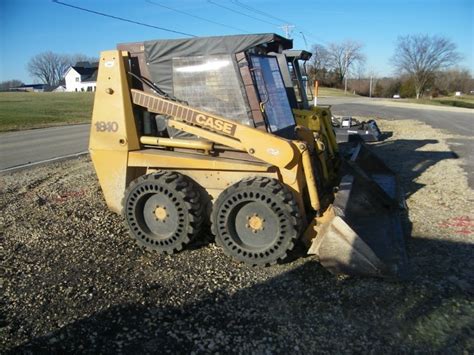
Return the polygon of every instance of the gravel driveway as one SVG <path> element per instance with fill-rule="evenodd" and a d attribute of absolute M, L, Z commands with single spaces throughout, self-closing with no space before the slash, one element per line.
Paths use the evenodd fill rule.
<path fill-rule="evenodd" d="M 90 161 L 85 157 L 0 176 L 0 233 L 3 251 L 1 287 L 0 352 L 15 353 L 45 352 L 126 353 L 219 353 L 409 352 L 474 353 L 473 251 L 474 227 L 474 197 L 461 166 L 463 162 L 450 151 L 445 140 L 453 137 L 416 121 L 380 121 L 381 129 L 393 131 L 393 137 L 373 148 L 401 175 L 410 211 L 412 237 L 408 242 L 408 252 L 412 262 L 413 280 L 402 283 L 391 283 L 378 279 L 334 277 L 323 269 L 313 257 L 300 256 L 288 263 L 268 268 L 250 268 L 233 262 L 205 237 L 178 255 L 162 256 L 140 250 L 129 237 L 120 217 L 107 210 Z"/>

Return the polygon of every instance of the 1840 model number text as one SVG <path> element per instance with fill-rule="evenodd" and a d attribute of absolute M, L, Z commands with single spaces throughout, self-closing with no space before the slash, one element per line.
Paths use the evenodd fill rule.
<path fill-rule="evenodd" d="M 99 132 L 117 132 L 118 128 L 118 123 L 114 121 L 99 121 L 95 123 L 96 131 Z"/>

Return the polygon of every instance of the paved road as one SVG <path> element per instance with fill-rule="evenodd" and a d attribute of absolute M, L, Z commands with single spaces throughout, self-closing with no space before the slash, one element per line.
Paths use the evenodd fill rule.
<path fill-rule="evenodd" d="M 5 133 L 0 134 L 0 172 L 9 169 L 31 165 L 53 159 L 75 155 L 87 151 L 90 126 L 89 124 L 75 125 L 22 131 Z"/>
<path fill-rule="evenodd" d="M 323 105 L 332 105 L 334 114 L 339 115 L 348 115 L 371 116 L 389 119 L 416 119 L 424 122 L 435 128 L 445 129 L 456 135 L 472 136 L 474 132 L 474 110 L 470 109 L 447 107 L 442 107 L 394 102 L 386 100 L 362 98 L 360 97 L 328 97 L 319 99 L 319 103 Z"/>
<path fill-rule="evenodd" d="M 322 105 L 332 105 L 332 111 L 334 115 L 341 116 L 347 115 L 360 116 L 378 117 L 386 119 L 415 119 L 423 122 L 435 128 L 445 130 L 460 137 L 453 139 L 449 139 L 448 143 L 452 151 L 456 153 L 460 158 L 464 159 L 464 163 L 463 167 L 468 176 L 469 186 L 474 189 L 474 110 L 458 108 L 430 106 L 426 105 L 409 104 L 400 102 L 392 102 L 387 100 L 371 99 L 356 97 L 324 97 L 319 99 L 318 103 Z"/>

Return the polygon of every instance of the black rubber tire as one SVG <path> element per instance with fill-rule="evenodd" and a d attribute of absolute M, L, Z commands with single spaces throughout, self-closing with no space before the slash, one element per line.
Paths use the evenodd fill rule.
<path fill-rule="evenodd" d="M 220 194 L 214 204 L 211 217 L 213 234 L 216 238 L 216 243 L 223 249 L 224 253 L 238 261 L 254 266 L 267 266 L 283 261 L 294 247 L 300 233 L 301 225 L 301 218 L 298 207 L 293 195 L 288 188 L 277 180 L 265 177 L 243 179 L 229 187 Z M 245 220 L 252 211 L 257 211 L 268 219 L 267 223 L 263 229 L 256 232 L 250 229 L 248 224 L 245 224 Z"/>
<path fill-rule="evenodd" d="M 160 171 L 155 173 L 142 176 L 133 181 L 126 190 L 122 203 L 122 213 L 125 218 L 125 222 L 132 236 L 140 246 L 162 253 L 171 254 L 180 251 L 193 240 L 200 231 L 203 218 L 203 207 L 198 189 L 190 179 L 180 173 L 169 171 Z M 158 203 L 168 207 L 169 215 L 163 221 L 148 215 L 154 213 L 153 207 Z"/>

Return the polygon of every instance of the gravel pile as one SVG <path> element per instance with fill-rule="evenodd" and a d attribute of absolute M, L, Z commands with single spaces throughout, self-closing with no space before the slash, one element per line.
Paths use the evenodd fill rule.
<path fill-rule="evenodd" d="M 445 141 L 450 136 L 414 121 L 380 121 L 381 130 L 393 131 L 393 136 L 373 148 L 400 174 L 408 199 L 413 238 L 408 241 L 408 250 L 413 266 L 413 279 L 402 284 L 372 279 L 334 277 L 324 270 L 313 257 L 299 257 L 289 263 L 268 268 L 251 268 L 234 263 L 204 236 L 191 247 L 176 255 L 162 256 L 140 250 L 128 235 L 120 217 L 107 210 L 90 161 L 82 158 L 1 176 L 0 229 L 3 250 L 1 288 L 0 352 L 43 352 L 136 353 L 229 353 L 277 353 L 340 352 L 473 351 L 474 289 L 473 277 L 474 195 L 460 166 L 462 162 L 454 158 Z"/>

